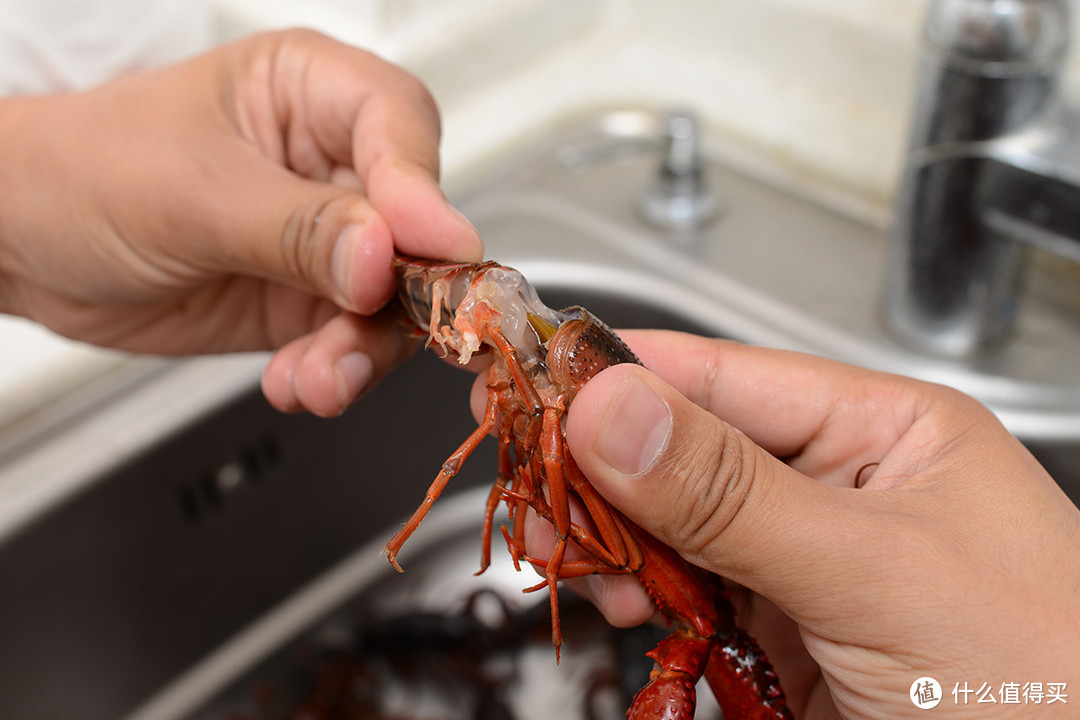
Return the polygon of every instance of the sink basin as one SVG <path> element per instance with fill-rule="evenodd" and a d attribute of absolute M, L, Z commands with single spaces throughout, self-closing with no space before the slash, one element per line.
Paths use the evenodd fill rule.
<path fill-rule="evenodd" d="M 443 461 L 475 425 L 467 404 L 473 377 L 425 352 L 414 356 L 343 417 L 330 421 L 277 414 L 260 395 L 255 374 L 229 401 L 162 438 L 150 448 L 85 483 L 85 488 L 9 537 L 0 549 L 0 717 L 66 717 L 74 711 L 80 719 L 185 717 L 197 703 L 186 697 L 181 711 L 170 694 L 141 711 L 138 706 L 306 584 L 330 571 L 362 546 L 361 559 L 385 571 L 389 567 L 378 552 L 399 521 L 412 512 Z M 552 287 L 544 300 L 562 307 L 580 299 L 613 323 L 705 331 L 667 309 L 616 295 Z M 449 495 L 490 483 L 495 449 L 486 441 L 454 481 Z M 297 631 L 330 609 L 324 604 L 306 611 Z M 468 561 L 474 570 L 479 537 L 474 532 Z M 471 507 L 478 532 L 483 495 Z M 173 383 L 166 369 L 155 382 Z M 229 673 L 245 669 L 230 663 Z"/>
<path fill-rule="evenodd" d="M 78 717 L 82 720 L 202 720 L 210 702 L 282 644 L 308 630 L 386 570 L 378 549 L 418 502 L 443 461 L 475 425 L 467 406 L 472 377 L 428 353 L 417 354 L 342 417 L 330 421 L 275 413 L 260 396 L 257 377 L 265 358 L 252 358 L 225 374 L 219 361 L 198 360 L 136 367 L 141 381 L 15 445 L 0 443 L 0 481 L 35 482 L 44 467 L 65 475 L 64 488 L 0 534 L 0 717 Z M 489 256 L 524 272 L 551 307 L 582 304 L 613 326 L 668 328 L 812 352 L 953 384 L 982 398 L 1037 453 L 1075 500 L 1080 494 L 1080 380 L 1069 362 L 1043 358 L 1033 366 L 1030 343 L 977 366 L 948 365 L 911 355 L 880 334 L 874 308 L 884 249 L 880 228 L 800 195 L 710 146 L 709 179 L 719 193 L 720 219 L 700 232 L 657 231 L 639 218 L 634 205 L 658 164 L 657 115 L 646 111 L 616 111 L 573 120 L 508 165 L 490 169 L 455 198 L 487 242 Z M 475 502 L 475 519 L 481 517 L 483 490 L 494 474 L 494 448 L 485 442 L 455 480 L 444 503 Z M 1070 350 L 1080 339 L 1055 330 L 1061 311 L 1054 305 L 1029 333 L 1037 346 L 1049 335 Z"/>
<path fill-rule="evenodd" d="M 1028 446 L 1076 502 L 1080 497 L 1080 378 L 1074 359 L 1080 356 L 1080 296 L 1075 291 L 1077 279 L 1071 268 L 1048 260 L 1028 280 L 1027 296 L 1013 341 L 996 355 L 962 363 L 922 356 L 897 343 L 880 328 L 879 303 L 888 231 L 857 209 L 800 182 L 742 158 L 725 147 L 706 144 L 706 178 L 718 197 L 719 219 L 698 231 L 662 231 L 643 221 L 636 207 L 660 164 L 660 114 L 640 111 L 613 111 L 580 119 L 473 188 L 461 206 L 484 236 L 489 256 L 518 269 L 540 287 L 566 289 L 571 297 L 585 288 L 662 309 L 695 332 L 806 352 L 952 386 L 981 400 Z M 658 327 L 647 318 L 630 318 L 624 326 Z"/>

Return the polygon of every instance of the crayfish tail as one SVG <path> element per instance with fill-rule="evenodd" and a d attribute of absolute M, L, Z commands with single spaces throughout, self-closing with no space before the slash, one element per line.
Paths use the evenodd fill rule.
<path fill-rule="evenodd" d="M 704 675 L 719 703 L 725 717 L 742 718 L 749 720 L 794 720 L 777 675 L 764 653 L 753 638 L 737 627 L 733 627 L 726 645 L 718 643 L 712 646 L 708 663 Z"/>

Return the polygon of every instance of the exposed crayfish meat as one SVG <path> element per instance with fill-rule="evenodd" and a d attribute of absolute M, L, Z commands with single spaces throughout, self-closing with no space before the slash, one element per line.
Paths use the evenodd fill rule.
<path fill-rule="evenodd" d="M 466 459 L 488 434 L 496 435 L 498 448 L 498 473 L 485 510 L 480 573 L 489 565 L 494 514 L 501 501 L 507 504 L 512 530 L 501 528 L 516 567 L 524 559 L 546 578 L 528 590 L 549 589 L 553 640 L 557 653 L 562 640 L 556 586 L 559 579 L 598 573 L 633 573 L 674 630 L 648 655 L 658 663 L 649 683 L 638 692 L 626 716 L 633 719 L 693 718 L 696 681 L 705 676 L 727 720 L 792 718 L 775 673 L 756 642 L 738 627 L 721 579 L 692 565 L 609 506 L 590 485 L 567 450 L 562 426 L 567 409 L 580 388 L 600 371 L 615 364 L 639 362 L 632 352 L 612 330 L 582 307 L 550 310 L 520 273 L 496 263 L 458 264 L 396 257 L 399 294 L 413 322 L 444 350 L 456 353 L 463 364 L 484 348 L 493 352 L 487 380 L 488 400 L 481 424 L 446 461 L 419 508 L 386 546 L 387 559 L 400 571 L 396 555 Z M 524 517 L 528 507 L 553 525 L 556 545 L 549 558 L 528 556 L 524 547 Z M 570 498 L 576 496 L 591 518 L 593 533 L 570 519 Z M 571 542 L 585 551 L 585 560 L 563 560 Z"/>

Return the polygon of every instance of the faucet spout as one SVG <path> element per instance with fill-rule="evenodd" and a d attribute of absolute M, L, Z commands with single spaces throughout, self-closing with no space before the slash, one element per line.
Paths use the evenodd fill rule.
<path fill-rule="evenodd" d="M 1068 6 L 1066 0 L 934 0 L 926 22 L 907 165 L 901 182 L 885 287 L 884 320 L 896 338 L 928 354 L 961 359 L 985 354 L 1006 339 L 1017 315 L 1026 260 L 1032 245 L 1080 259 L 1080 214 L 1071 209 L 1080 205 L 1080 154 L 1073 130 L 1080 128 L 1064 107 L 1057 90 L 1067 47 Z"/>

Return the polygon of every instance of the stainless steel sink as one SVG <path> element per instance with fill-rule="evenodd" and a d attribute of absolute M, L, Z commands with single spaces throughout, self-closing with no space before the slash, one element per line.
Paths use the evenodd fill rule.
<path fill-rule="evenodd" d="M 586 287 L 610 297 L 629 298 L 666 311 L 705 334 L 728 336 L 744 342 L 793 349 L 949 385 L 976 397 L 993 411 L 1039 457 L 1075 501 L 1080 497 L 1080 331 L 1080 277 L 1071 265 L 1040 256 L 1038 272 L 1032 274 L 1015 338 L 999 352 L 972 360 L 946 360 L 919 354 L 897 342 L 881 328 L 880 300 L 886 254 L 886 228 L 807 183 L 738 157 L 731 149 L 705 142 L 707 180 L 717 197 L 720 217 L 700 230 L 677 232 L 658 229 L 643 220 L 637 206 L 661 163 L 661 114 L 641 111 L 614 111 L 581 118 L 474 189 L 460 205 L 485 237 L 490 256 L 518 268 L 539 287 L 568 289 L 570 296 Z M 650 326 L 649 320 L 629 318 L 628 326 Z"/>
<path fill-rule="evenodd" d="M 182 416 L 177 427 L 156 417 L 157 436 L 106 463 L 90 458 L 76 488 L 0 538 L 0 717 L 156 720 L 207 716 L 200 706 L 221 707 L 212 697 L 260 661 L 270 639 L 284 641 L 305 630 L 390 568 L 378 550 L 419 501 L 443 461 L 476 425 L 467 406 L 473 377 L 426 352 L 415 356 L 342 417 L 331 421 L 277 414 L 260 395 L 256 362 L 246 379 L 193 415 L 182 397 L 214 364 L 193 371 L 188 363 L 131 369 L 150 376 L 99 408 L 107 418 L 121 418 L 104 435 L 145 434 L 148 404 L 158 416 Z M 35 458 L 45 453 L 72 474 L 81 471 L 79 452 L 93 456 L 103 430 L 91 412 L 51 431 L 65 436 L 0 449 L 0 455 L 16 469 L 41 467 Z M 667 309 L 606 293 L 576 293 L 559 286 L 547 294 L 548 301 L 561 306 L 580 296 L 613 323 L 704 330 Z M 495 451 L 485 442 L 455 480 L 448 496 L 490 483 Z M 472 501 L 467 578 L 476 566 L 484 492 Z M 447 607 L 459 605 L 463 596 L 448 592 Z M 172 398 L 178 405 L 161 404 L 158 397 Z"/>
<path fill-rule="evenodd" d="M 257 391 L 261 357 L 241 361 L 137 362 L 123 370 L 140 381 L 0 448 L 0 483 L 56 482 L 61 489 L 34 501 L 0 532 L 0 717 L 159 720 L 199 717 L 231 683 L 367 586 L 386 563 L 376 550 L 415 506 L 443 460 L 474 426 L 467 400 L 472 377 L 425 353 L 410 360 L 344 416 L 331 421 L 274 413 Z M 489 256 L 524 272 L 551 306 L 583 304 L 615 327 L 663 327 L 812 352 L 954 384 L 982 399 L 1044 460 L 1075 500 L 1080 494 L 1080 377 L 1071 364 L 1080 351 L 1073 318 L 1051 272 L 1038 303 L 1030 303 L 1029 342 L 991 361 L 965 366 L 920 358 L 896 346 L 878 329 L 876 302 L 885 242 L 881 228 L 778 185 L 758 170 L 742 168 L 721 147 L 707 146 L 707 178 L 718 194 L 720 217 L 701 231 L 659 231 L 640 218 L 636 202 L 655 174 L 660 150 L 657 113 L 636 110 L 609 112 L 573 119 L 507 165 L 491 168 L 455 198 L 486 239 Z M 453 484 L 452 493 L 485 485 L 493 475 L 493 451 L 484 445 Z M 1066 352 L 1035 355 L 1031 347 L 1049 344 Z"/>

